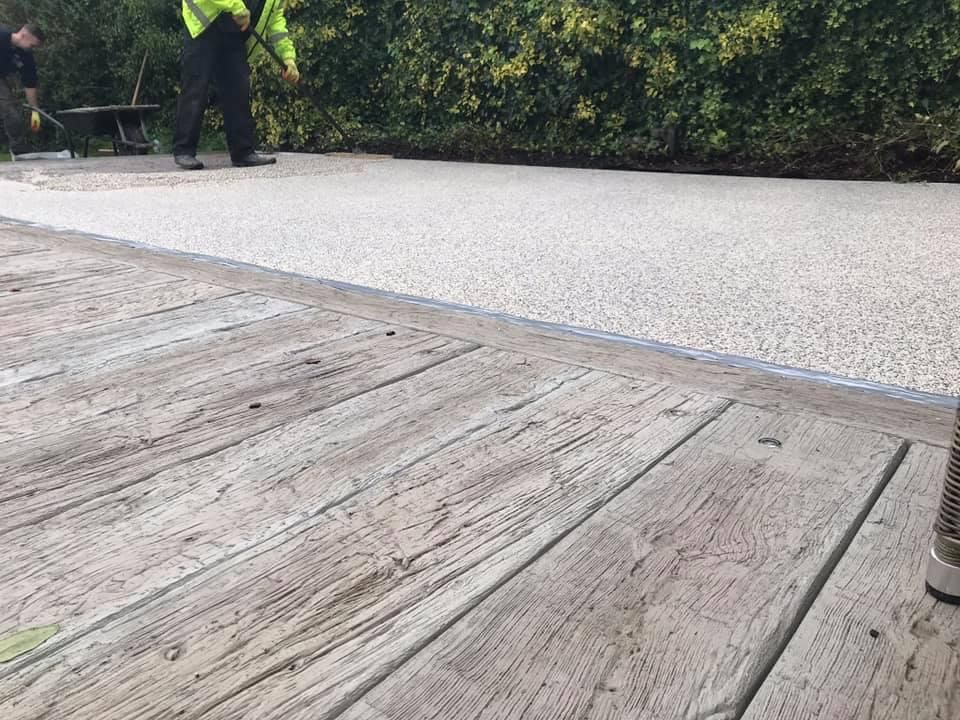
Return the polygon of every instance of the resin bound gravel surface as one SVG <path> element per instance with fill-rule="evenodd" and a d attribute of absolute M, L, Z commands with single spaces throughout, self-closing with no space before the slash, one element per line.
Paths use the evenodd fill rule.
<path fill-rule="evenodd" d="M 207 157 L 208 170 L 180 172 L 166 156 L 2 164 L 0 168 L 0 216 L 217 256 L 309 275 L 553 322 L 942 394 L 960 395 L 960 253 L 954 251 L 960 234 L 960 186 L 743 178 L 400 160 L 380 156 L 280 154 L 278 165 L 252 169 L 233 169 L 223 156 Z"/>

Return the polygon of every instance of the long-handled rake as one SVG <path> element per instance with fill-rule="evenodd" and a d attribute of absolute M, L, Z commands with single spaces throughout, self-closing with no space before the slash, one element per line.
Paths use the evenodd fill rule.
<path fill-rule="evenodd" d="M 322 100 L 308 86 L 297 83 L 297 87 L 305 98 L 322 114 L 329 124 L 336 129 L 352 152 L 357 153 L 363 152 L 355 143 L 353 139 L 341 126 L 325 108 Z M 249 29 L 250 34 L 268 53 L 281 69 L 286 69 L 286 64 L 275 50 L 251 25 Z"/>

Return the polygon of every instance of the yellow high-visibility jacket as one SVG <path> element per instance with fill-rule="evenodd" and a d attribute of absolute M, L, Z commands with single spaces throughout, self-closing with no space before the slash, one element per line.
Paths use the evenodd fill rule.
<path fill-rule="evenodd" d="M 212 24 L 222 12 L 237 15 L 250 11 L 242 0 L 182 0 L 182 18 L 191 37 L 195 38 Z M 296 60 L 296 51 L 288 33 L 282 0 L 265 0 L 262 11 L 256 25 L 256 30 L 265 41 L 271 44 L 284 61 Z M 259 47 L 259 43 L 251 36 L 247 43 L 249 58 Z"/>

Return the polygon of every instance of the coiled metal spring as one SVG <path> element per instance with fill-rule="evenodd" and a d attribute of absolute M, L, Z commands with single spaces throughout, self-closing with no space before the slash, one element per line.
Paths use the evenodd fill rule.
<path fill-rule="evenodd" d="M 939 512 L 935 527 L 934 547 L 937 554 L 944 562 L 960 568 L 960 413 L 958 411 Z"/>

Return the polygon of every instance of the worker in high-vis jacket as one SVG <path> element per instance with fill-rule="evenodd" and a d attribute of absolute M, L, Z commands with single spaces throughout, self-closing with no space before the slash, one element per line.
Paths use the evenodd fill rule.
<path fill-rule="evenodd" d="M 294 85 L 300 80 L 294 45 L 288 35 L 282 0 L 182 0 L 182 15 L 185 27 L 181 85 L 176 114 L 174 141 L 174 158 L 177 165 L 188 170 L 202 170 L 203 164 L 196 156 L 211 80 L 217 86 L 227 142 L 233 165 L 244 167 L 276 163 L 275 157 L 258 153 L 255 149 L 255 125 L 251 111 L 249 58 L 258 50 L 258 43 L 249 31 L 251 24 L 265 41 L 270 43 L 287 65 L 281 76 Z"/>

